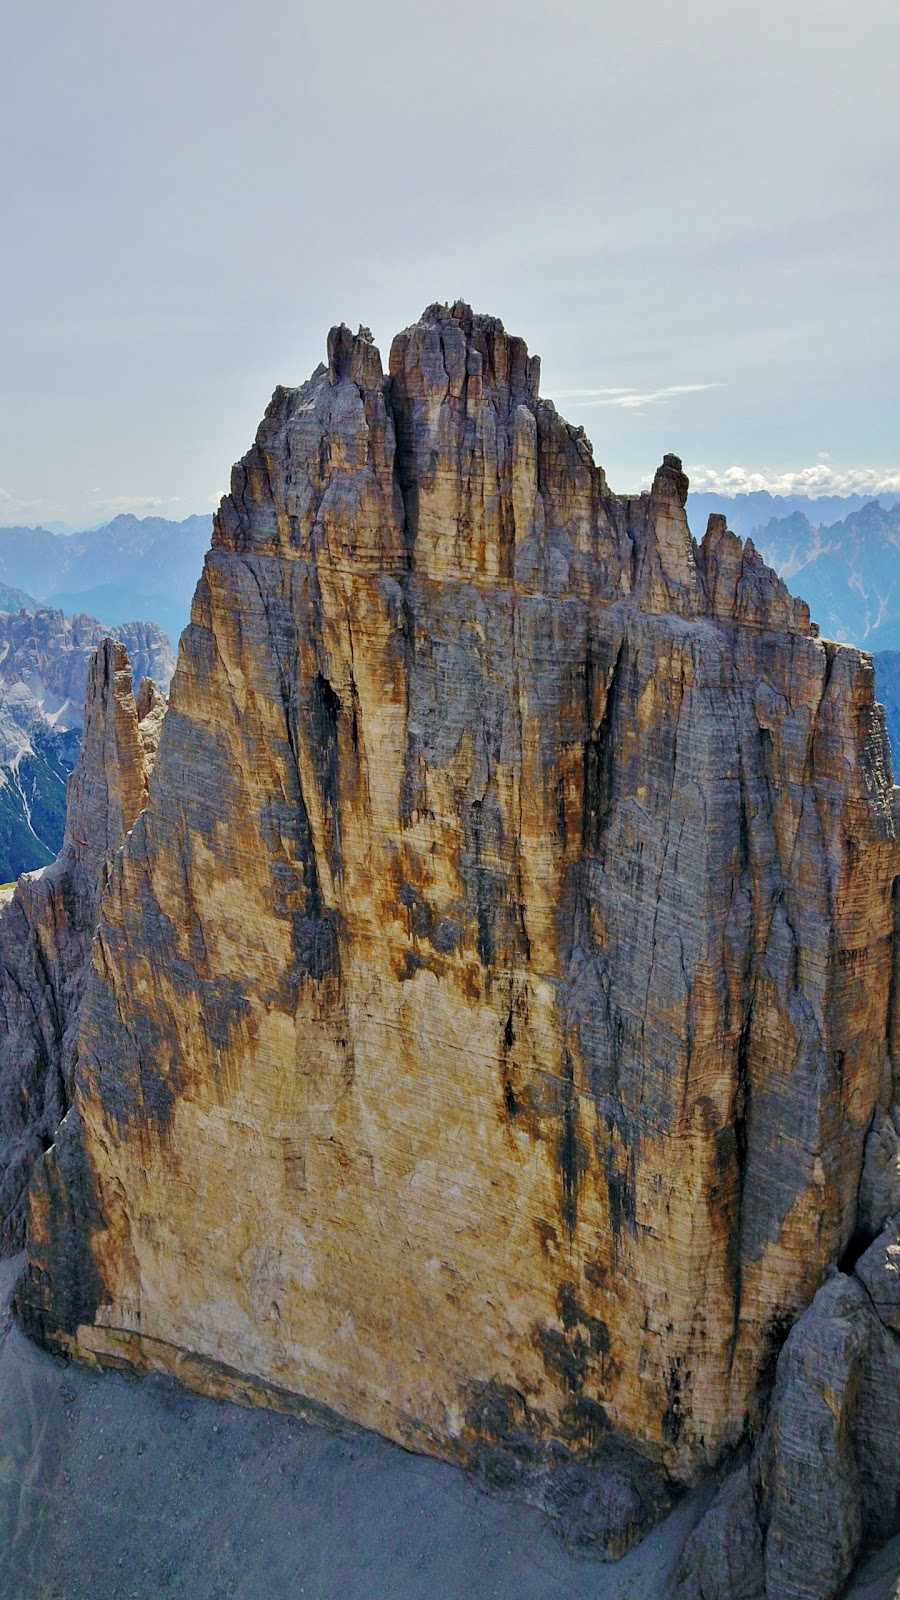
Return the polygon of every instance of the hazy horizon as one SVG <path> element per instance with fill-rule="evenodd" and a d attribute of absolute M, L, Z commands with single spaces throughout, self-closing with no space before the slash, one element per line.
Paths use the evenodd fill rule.
<path fill-rule="evenodd" d="M 6 231 L 1 300 L 0 523 L 98 525 L 122 510 L 179 518 L 214 508 L 276 385 L 302 383 L 323 356 L 327 329 L 338 321 L 371 326 L 386 363 L 391 337 L 433 301 L 462 297 L 522 335 L 543 360 L 542 391 L 587 432 L 612 487 L 622 493 L 645 484 L 666 450 L 680 454 L 696 489 L 875 494 L 900 490 L 895 284 L 899 221 L 884 198 L 894 190 L 900 129 L 893 98 L 900 11 L 886 0 L 855 9 L 835 0 L 763 0 L 749 13 L 698 0 L 674 8 L 646 0 L 624 7 L 570 0 L 551 10 L 530 0 L 463 0 L 446 15 L 394 0 L 378 8 L 343 0 L 316 14 L 281 0 L 162 0 L 149 12 L 88 0 L 77 8 L 9 0 L 0 116 L 10 151 L 1 183 Z"/>
<path fill-rule="evenodd" d="M 826 528 L 867 504 L 878 501 L 886 510 L 900 503 L 900 491 L 883 491 L 869 496 L 855 492 L 837 495 L 823 491 L 817 494 L 773 494 L 768 490 L 695 489 L 691 486 L 688 496 L 688 515 L 696 517 L 698 502 L 745 503 L 765 499 L 770 502 L 771 514 L 777 517 L 787 517 L 793 509 L 809 507 L 811 513 L 821 504 L 822 510 L 821 525 Z M 114 512 L 99 522 L 68 522 L 59 519 L 40 522 L 0 523 L 0 534 L 18 529 L 31 532 L 47 531 L 67 538 L 101 531 L 123 517 L 140 522 L 165 522 L 177 527 L 199 519 L 211 520 L 218 505 L 205 510 L 176 512 L 166 517 L 160 510 Z M 692 524 L 692 531 L 699 539 L 704 531 L 703 526 Z M 760 517 L 767 517 L 770 513 L 768 507 L 760 506 Z M 740 519 L 742 524 L 749 522 L 745 511 Z"/>

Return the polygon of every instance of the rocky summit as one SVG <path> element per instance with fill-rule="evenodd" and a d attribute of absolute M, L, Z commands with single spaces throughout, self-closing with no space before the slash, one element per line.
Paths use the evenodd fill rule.
<path fill-rule="evenodd" d="M 148 785 L 128 791 L 107 846 L 135 821 L 110 867 L 74 1033 L 71 1110 L 34 1172 L 18 1318 L 38 1339 L 88 1361 L 166 1371 L 196 1389 L 291 1410 L 315 1401 L 415 1449 L 451 1457 L 547 1506 L 573 1541 L 617 1557 L 693 1483 L 719 1484 L 678 1572 L 678 1597 L 831 1600 L 862 1549 L 900 1529 L 898 1243 L 897 948 L 898 804 L 870 657 L 819 637 L 806 606 L 714 515 L 699 546 L 688 532 L 682 464 L 666 455 L 648 494 L 615 496 L 584 437 L 539 396 L 539 362 L 498 322 L 460 305 L 432 307 L 393 343 L 387 375 L 368 331 L 332 330 L 327 360 L 300 389 L 279 389 L 217 515 Z M 125 695 L 132 773 L 139 722 Z"/>

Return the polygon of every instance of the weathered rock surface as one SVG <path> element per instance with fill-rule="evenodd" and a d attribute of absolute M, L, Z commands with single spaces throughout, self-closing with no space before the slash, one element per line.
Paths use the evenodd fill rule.
<path fill-rule="evenodd" d="M 326 365 L 298 390 L 279 390 L 221 508 L 182 648 L 148 799 L 110 873 L 80 1022 L 76 1107 L 34 1183 L 20 1318 L 49 1343 L 83 1356 L 172 1371 L 195 1387 L 282 1404 L 303 1393 L 416 1448 L 458 1456 L 574 1507 L 572 1527 L 613 1554 L 661 1510 L 668 1484 L 694 1481 L 738 1442 L 757 1417 L 782 1339 L 854 1235 L 864 1145 L 874 1114 L 890 1102 L 895 877 L 900 867 L 889 759 L 869 658 L 814 637 L 806 607 L 715 517 L 699 547 L 687 531 L 681 463 L 667 456 L 648 495 L 622 500 L 611 493 L 584 437 L 538 397 L 538 364 L 499 322 L 439 306 L 394 341 L 387 380 L 368 334 L 333 330 Z M 775 1446 L 766 1482 L 767 1575 L 795 1471 Z M 849 1393 L 858 1362 L 854 1314 L 825 1352 Z M 836 1483 L 848 1462 L 840 1421 L 822 1441 Z M 857 1537 L 852 1508 L 834 1536 L 849 1547 Z"/>
<path fill-rule="evenodd" d="M 856 1274 L 866 1290 L 881 1321 L 896 1334 L 900 1334 L 900 1218 L 891 1218 L 879 1237 L 859 1259 L 855 1268 Z"/>
<path fill-rule="evenodd" d="M 76 1027 L 91 941 L 97 925 L 99 900 L 112 859 L 146 800 L 147 780 L 165 699 L 146 678 L 142 690 L 146 718 L 140 723 L 133 696 L 128 655 L 123 645 L 107 637 L 95 653 L 88 671 L 83 739 L 79 759 L 69 780 L 66 834 L 62 852 L 54 864 L 38 872 L 24 875 L 0 913 L 0 1247 L 4 1252 L 22 1248 L 27 1187 L 34 1163 L 52 1142 L 71 1097 L 76 1046 Z"/>
<path fill-rule="evenodd" d="M 58 1596 L 111 1600 L 187 1598 L 191 1600 L 281 1600 L 563 1600 L 664 1600 L 668 1575 L 693 1520 L 693 1497 L 686 1496 L 669 1518 L 619 1564 L 590 1561 L 561 1544 L 547 1518 L 518 1497 L 485 1494 L 469 1475 L 446 1463 L 413 1454 L 332 1415 L 286 1416 L 193 1395 L 164 1378 L 95 1372 L 51 1358 L 9 1326 L 3 1282 L 15 1262 L 0 1262 L 0 1592 L 5 1600 Z"/>
<path fill-rule="evenodd" d="M 105 637 L 111 634 L 125 645 L 136 680 L 145 674 L 167 691 L 175 665 L 169 640 L 153 622 L 126 622 L 112 631 L 104 627 L 96 618 L 83 614 L 67 618 L 62 611 L 40 607 L 34 612 L 0 613 L 0 683 L 7 697 L 16 687 L 27 694 L 34 706 L 33 715 L 44 717 L 56 728 L 80 727 L 83 720 L 88 669 L 92 655 Z M 16 753 L 0 743 L 0 762 L 9 762 Z"/>
<path fill-rule="evenodd" d="M 756 1461 L 765 1541 L 766 1593 L 773 1600 L 800 1600 L 800 1596 L 829 1600 L 840 1593 L 851 1571 L 862 1541 L 862 1516 L 852 1435 L 852 1409 L 867 1351 L 869 1315 L 864 1292 L 855 1280 L 837 1275 L 820 1290 L 812 1306 L 795 1325 L 780 1357 L 772 1408 Z"/>
<path fill-rule="evenodd" d="M 818 1600 L 838 1600 L 862 1550 L 879 1547 L 900 1529 L 900 1348 L 897 1283 L 900 1232 L 893 1222 L 861 1258 L 852 1277 L 834 1272 L 792 1329 L 778 1360 L 776 1381 L 768 1418 L 749 1465 L 730 1477 L 685 1546 L 672 1600 L 745 1600 Z"/>
<path fill-rule="evenodd" d="M 726 1478 L 705 1515 L 688 1539 L 678 1564 L 667 1600 L 765 1600 L 766 1590 L 763 1542 L 749 1468 L 744 1465 Z"/>
<path fill-rule="evenodd" d="M 41 606 L 11 614 L 0 611 L 0 884 L 16 880 L 21 873 L 52 864 L 63 845 L 66 803 L 66 779 L 77 757 L 89 661 L 104 635 L 111 634 L 126 645 L 136 674 L 147 673 L 167 689 L 175 664 L 168 640 L 154 623 L 134 622 L 106 630 L 96 618 L 81 614 L 69 619 L 60 611 Z"/>
<path fill-rule="evenodd" d="M 895 1103 L 890 1111 L 877 1110 L 866 1142 L 863 1171 L 858 1202 L 857 1230 L 862 1240 L 871 1240 L 878 1232 L 885 1218 L 900 1212 L 900 1103 Z"/>

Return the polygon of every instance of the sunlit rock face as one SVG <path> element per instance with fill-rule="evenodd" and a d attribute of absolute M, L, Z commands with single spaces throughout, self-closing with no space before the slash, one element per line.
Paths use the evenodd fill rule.
<path fill-rule="evenodd" d="M 111 871 L 81 1023 L 76 1130 L 49 1155 L 33 1194 L 29 1275 L 19 1297 L 22 1319 L 55 1346 L 177 1373 L 196 1386 L 282 1402 L 309 1396 L 417 1448 L 490 1463 L 586 1456 L 622 1440 L 678 1482 L 692 1480 L 742 1434 L 785 1333 L 853 1234 L 865 1135 L 876 1108 L 890 1103 L 893 883 L 899 868 L 888 755 L 868 657 L 816 638 L 806 607 L 716 518 L 698 548 L 684 518 L 687 478 L 669 455 L 648 494 L 624 500 L 611 493 L 583 435 L 538 396 L 538 363 L 499 321 L 438 305 L 393 342 L 388 377 L 368 333 L 331 332 L 327 364 L 299 389 L 279 389 L 222 505 L 180 655 L 147 802 Z"/>

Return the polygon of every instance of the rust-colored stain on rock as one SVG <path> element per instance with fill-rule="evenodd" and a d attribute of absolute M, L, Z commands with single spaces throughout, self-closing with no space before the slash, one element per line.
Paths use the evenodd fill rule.
<path fill-rule="evenodd" d="M 278 390 L 222 505 L 180 655 L 146 806 L 111 869 L 81 1018 L 77 1098 L 79 1178 L 68 1203 L 82 1207 L 95 1293 L 90 1315 L 67 1316 L 60 1248 L 40 1220 L 70 1181 L 65 1139 L 36 1190 L 26 1306 L 46 1337 L 86 1356 L 172 1370 L 219 1392 L 224 1381 L 310 1397 L 414 1447 L 469 1458 L 527 1440 L 579 1458 L 606 1436 L 633 1446 L 678 1482 L 692 1481 L 742 1435 L 774 1340 L 806 1305 L 853 1231 L 865 1136 L 883 1088 L 890 1043 L 896 844 L 889 760 L 868 657 L 817 638 L 804 604 L 716 518 L 698 547 L 685 520 L 686 478 L 667 456 L 647 495 L 614 496 L 584 437 L 538 395 L 538 364 L 497 320 L 436 306 L 393 342 L 388 376 L 367 333 L 332 332 L 327 363 L 301 388 Z"/>

